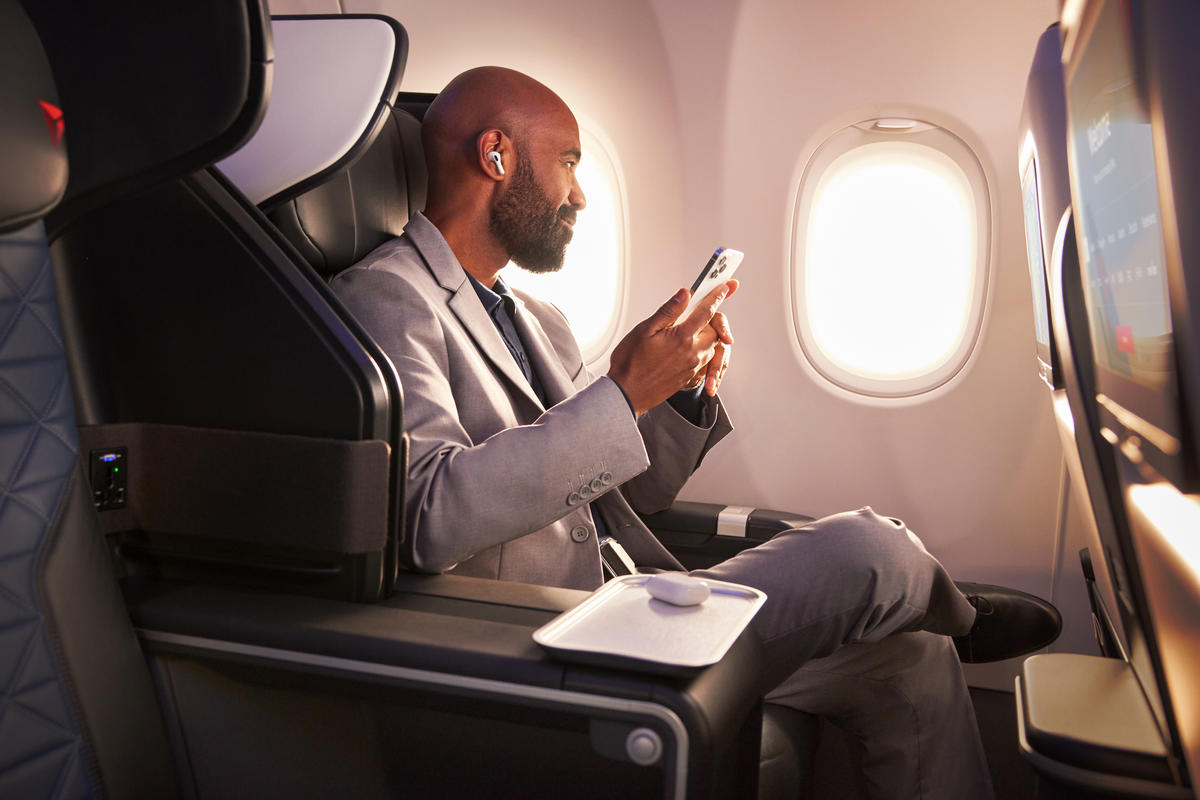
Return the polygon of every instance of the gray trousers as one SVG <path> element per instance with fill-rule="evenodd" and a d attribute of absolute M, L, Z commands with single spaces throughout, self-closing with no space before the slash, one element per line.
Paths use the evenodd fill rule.
<path fill-rule="evenodd" d="M 768 666 L 761 683 L 767 701 L 823 716 L 858 740 L 866 782 L 872 798 L 989 798 L 994 795 L 969 695 L 950 636 L 968 632 L 976 614 L 944 569 L 902 522 L 866 509 L 830 516 L 804 527 L 785 532 L 710 569 L 693 571 L 693 575 L 749 585 L 764 591 L 769 597 L 752 624 L 765 648 Z"/>

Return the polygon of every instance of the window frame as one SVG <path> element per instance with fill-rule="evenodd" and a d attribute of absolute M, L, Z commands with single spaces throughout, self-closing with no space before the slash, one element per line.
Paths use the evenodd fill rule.
<path fill-rule="evenodd" d="M 806 363 L 825 381 L 862 399 L 897 400 L 925 395 L 953 381 L 970 362 L 982 334 L 990 291 L 994 232 L 993 206 L 987 173 L 975 150 L 959 135 L 937 123 L 913 117 L 876 117 L 838 126 L 813 149 L 796 182 L 788 247 L 788 296 L 794 336 Z M 866 145 L 892 141 L 926 146 L 950 159 L 961 171 L 974 196 L 976 225 L 974 281 L 962 335 L 947 357 L 920 375 L 901 378 L 885 378 L 858 373 L 833 361 L 819 346 L 804 310 L 803 292 L 809 231 L 816 192 L 828 168 L 844 155 Z"/>

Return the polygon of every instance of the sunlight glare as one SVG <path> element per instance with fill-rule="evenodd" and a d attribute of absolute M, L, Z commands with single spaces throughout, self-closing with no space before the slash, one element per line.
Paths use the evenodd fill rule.
<path fill-rule="evenodd" d="M 969 181 L 952 159 L 931 147 L 903 142 L 887 142 L 861 146 L 837 158 L 823 175 L 815 193 L 808 230 L 802 301 L 816 345 L 835 365 L 863 377 L 889 380 L 912 378 L 937 369 L 954 355 L 969 327 L 975 285 L 976 211 Z"/>

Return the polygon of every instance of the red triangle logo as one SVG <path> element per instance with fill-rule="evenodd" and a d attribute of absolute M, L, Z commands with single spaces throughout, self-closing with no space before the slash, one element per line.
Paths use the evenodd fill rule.
<path fill-rule="evenodd" d="M 38 100 L 39 104 L 42 110 L 45 121 L 52 140 L 55 146 L 59 146 L 65 131 L 65 124 L 62 111 L 54 105 L 43 100 Z"/>

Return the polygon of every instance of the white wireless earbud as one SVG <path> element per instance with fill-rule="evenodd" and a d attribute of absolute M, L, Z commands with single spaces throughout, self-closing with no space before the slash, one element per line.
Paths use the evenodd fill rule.
<path fill-rule="evenodd" d="M 494 164 L 499 175 L 505 175 L 505 171 L 502 162 L 501 155 L 496 151 L 492 151 L 487 154 L 487 158 Z"/>

